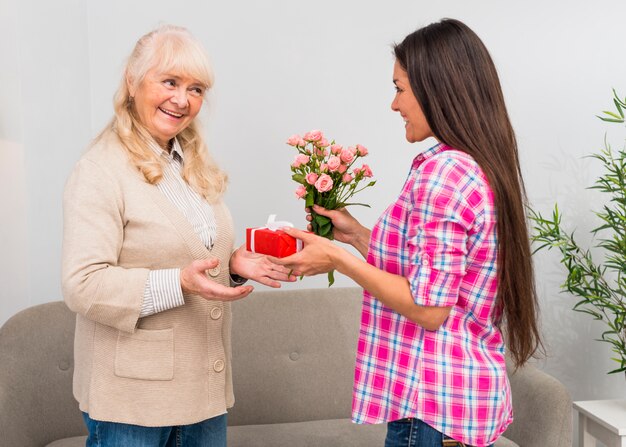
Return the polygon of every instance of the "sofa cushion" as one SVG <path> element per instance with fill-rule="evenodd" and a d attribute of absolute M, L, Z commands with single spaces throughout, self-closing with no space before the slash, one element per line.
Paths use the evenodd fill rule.
<path fill-rule="evenodd" d="M 358 288 L 332 288 L 254 292 L 252 299 L 239 300 L 233 303 L 232 359 L 235 406 L 229 410 L 228 423 L 233 426 L 248 425 L 280 424 L 316 420 L 328 420 L 350 418 L 354 369 L 362 299 L 362 290 Z"/>
<path fill-rule="evenodd" d="M 518 447 L 520 446 L 516 443 L 502 436 L 496 441 L 495 446 L 496 447 Z"/>
<path fill-rule="evenodd" d="M 227 443 L 229 447 L 291 447 L 295 446 L 310 447 L 368 447 L 383 446 L 386 432 L 386 424 L 361 426 L 353 423 L 348 419 L 337 419 L 306 422 L 235 426 L 229 426 L 227 433 Z M 85 447 L 86 436 L 81 436 L 59 440 L 49 444 L 45 447 Z"/>
<path fill-rule="evenodd" d="M 303 422 L 281 423 L 271 424 L 234 426 L 228 427 L 228 447 L 291 447 L 295 446 L 308 447 L 348 447 L 383 446 L 386 433 L 386 424 L 370 425 L 360 425 L 352 423 L 349 419 L 334 419 Z"/>
<path fill-rule="evenodd" d="M 386 424 L 357 426 L 346 419 L 323 421 L 277 424 L 238 426 L 228 428 L 228 447 L 275 447 L 299 445 L 312 447 L 316 446 L 323 447 L 343 446 L 378 447 L 383 446 L 386 430 Z M 56 441 L 47 445 L 46 447 L 85 447 L 86 436 L 81 436 Z M 502 437 L 495 443 L 495 447 L 519 447 L 518 444 Z"/>
<path fill-rule="evenodd" d="M 84 447 L 86 443 L 87 436 L 77 436 L 79 437 L 74 437 L 62 439 L 53 442 L 46 445 L 45 447 Z"/>
<path fill-rule="evenodd" d="M 228 427 L 228 447 L 290 447 L 294 446 L 311 447 L 383 447 L 387 428 L 386 424 L 366 425 L 353 424 L 349 419 L 336 419 L 332 420 L 256 425 L 234 426 Z M 495 447 L 519 447 L 518 444 L 502 437 L 495 443 Z"/>

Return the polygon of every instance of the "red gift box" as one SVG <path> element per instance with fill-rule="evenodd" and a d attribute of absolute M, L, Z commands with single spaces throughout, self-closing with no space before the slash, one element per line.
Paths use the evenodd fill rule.
<path fill-rule="evenodd" d="M 254 228 L 246 228 L 246 246 L 247 250 L 255 253 L 264 254 L 280 258 L 286 257 L 295 253 L 301 249 L 301 241 L 277 229 L 286 226 L 293 226 L 288 222 L 274 222 L 275 215 L 271 215 L 268 220 L 266 227 Z"/>
<path fill-rule="evenodd" d="M 277 230 L 272 230 L 265 228 L 246 228 L 246 246 L 247 250 L 256 253 L 264 254 L 280 258 L 289 256 L 297 252 L 297 240 L 283 231 Z"/>

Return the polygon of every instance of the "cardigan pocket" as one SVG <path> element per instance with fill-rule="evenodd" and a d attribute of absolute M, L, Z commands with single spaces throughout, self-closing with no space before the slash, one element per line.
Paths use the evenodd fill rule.
<path fill-rule="evenodd" d="M 138 329 L 133 333 L 119 332 L 116 346 L 115 363 L 115 375 L 119 377 L 144 380 L 165 381 L 174 380 L 174 335 L 173 328 L 169 329 L 153 330 Z"/>

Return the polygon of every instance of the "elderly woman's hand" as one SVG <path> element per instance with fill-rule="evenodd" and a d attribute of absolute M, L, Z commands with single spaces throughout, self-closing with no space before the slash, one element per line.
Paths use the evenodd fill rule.
<path fill-rule="evenodd" d="M 273 262 L 265 255 L 250 252 L 246 249 L 245 245 L 241 245 L 232 255 L 230 261 L 230 272 L 245 278 L 250 279 L 273 288 L 281 288 L 280 281 L 292 282 L 296 280 L 296 276 L 290 274 L 290 270 Z"/>
<path fill-rule="evenodd" d="M 213 257 L 212 259 L 196 260 L 181 270 L 180 278 L 181 286 L 183 293 L 198 295 L 208 300 L 232 301 L 244 298 L 252 292 L 253 288 L 252 286 L 227 287 L 209 279 L 206 274 L 207 270 L 214 268 L 219 265 L 219 260 Z"/>

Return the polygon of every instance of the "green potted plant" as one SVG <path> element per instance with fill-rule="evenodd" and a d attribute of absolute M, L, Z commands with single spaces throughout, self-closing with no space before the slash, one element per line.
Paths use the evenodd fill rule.
<path fill-rule="evenodd" d="M 567 233 L 562 226 L 562 217 L 557 204 L 549 218 L 530 208 L 529 213 L 533 226 L 532 240 L 536 247 L 534 253 L 545 248 L 550 249 L 555 248 L 560 252 L 561 260 L 567 271 L 567 275 L 561 287 L 580 299 L 573 305 L 573 310 L 590 314 L 594 319 L 603 321 L 607 326 L 599 341 L 609 343 L 619 366 L 608 373 L 626 372 L 626 151 L 622 149 L 614 151 L 605 139 L 604 148 L 588 157 L 601 161 L 603 168 L 603 173 L 590 188 L 606 193 L 607 203 L 595 214 L 600 220 L 600 225 L 591 231 L 594 238 L 593 253 L 603 253 L 603 259 L 600 263 L 595 261 L 589 248 L 583 248 L 574 240 L 574 233 Z M 622 100 L 613 89 L 616 112 L 604 111 L 601 120 L 614 123 L 625 123 L 626 99 Z"/>

